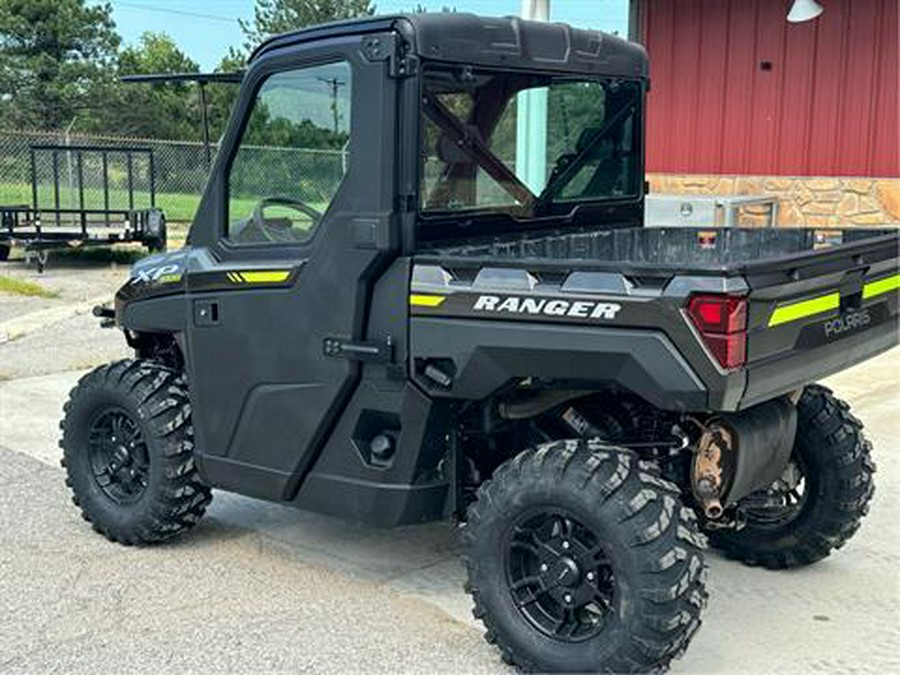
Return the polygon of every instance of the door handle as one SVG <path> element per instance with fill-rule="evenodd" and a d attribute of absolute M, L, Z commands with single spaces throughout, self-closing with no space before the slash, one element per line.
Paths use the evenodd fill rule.
<path fill-rule="evenodd" d="M 393 345 L 389 336 L 384 342 L 356 342 L 334 337 L 328 337 L 323 340 L 323 354 L 330 357 L 378 363 L 392 362 L 393 354 Z"/>

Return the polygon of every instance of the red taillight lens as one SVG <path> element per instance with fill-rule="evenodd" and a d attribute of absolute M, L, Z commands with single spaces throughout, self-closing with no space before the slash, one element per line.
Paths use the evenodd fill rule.
<path fill-rule="evenodd" d="M 688 307 L 688 311 L 698 329 L 702 332 L 728 334 L 745 330 L 746 326 L 746 314 L 747 302 L 745 297 L 722 295 L 696 295 L 691 297 Z"/>
<path fill-rule="evenodd" d="M 726 295 L 694 295 L 689 301 L 687 311 L 707 347 L 722 367 L 726 369 L 733 369 L 742 366 L 746 360 L 747 301 L 745 297 Z"/>
<path fill-rule="evenodd" d="M 744 365 L 746 358 L 746 333 L 742 332 L 729 335 L 701 334 L 705 343 L 713 355 L 722 367 L 726 369 L 735 369 Z"/>

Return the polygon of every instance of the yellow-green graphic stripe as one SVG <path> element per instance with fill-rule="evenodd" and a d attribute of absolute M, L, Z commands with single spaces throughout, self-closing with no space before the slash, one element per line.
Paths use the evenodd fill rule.
<path fill-rule="evenodd" d="M 267 271 L 251 271 L 229 272 L 226 273 L 227 278 L 233 283 L 248 283 L 252 284 L 261 283 L 278 283 L 286 281 L 290 275 L 290 270 L 269 270 Z"/>
<path fill-rule="evenodd" d="M 900 274 L 896 274 L 891 276 L 868 282 L 863 286 L 863 299 L 869 299 L 888 292 L 896 290 L 900 287 Z"/>
<path fill-rule="evenodd" d="M 776 307 L 770 318 L 768 326 L 771 327 L 834 310 L 839 309 L 840 305 L 840 292 L 834 292 L 829 294 L 806 300 Z"/>
<path fill-rule="evenodd" d="M 409 303 L 411 306 L 428 307 L 437 307 L 441 305 L 447 296 L 430 294 L 411 294 L 409 297 Z"/>

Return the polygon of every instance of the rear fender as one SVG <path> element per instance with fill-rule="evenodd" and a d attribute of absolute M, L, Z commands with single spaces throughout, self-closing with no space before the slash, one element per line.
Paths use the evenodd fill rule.
<path fill-rule="evenodd" d="M 707 388 L 667 337 L 659 332 L 624 328 L 425 317 L 414 317 L 411 321 L 411 371 L 415 380 L 432 395 L 469 400 L 481 400 L 513 380 L 530 377 L 588 382 L 605 386 L 616 385 L 633 392 L 659 408 L 669 410 L 701 410 L 707 408 Z"/>

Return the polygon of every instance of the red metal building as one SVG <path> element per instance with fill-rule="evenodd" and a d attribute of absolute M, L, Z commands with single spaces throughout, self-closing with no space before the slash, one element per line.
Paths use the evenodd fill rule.
<path fill-rule="evenodd" d="M 818 0 L 826 10 L 814 20 L 792 25 L 785 20 L 792 0 L 633 0 L 632 15 L 637 22 L 637 36 L 649 48 L 652 84 L 648 115 L 648 170 L 666 174 L 721 174 L 771 176 L 828 176 L 893 178 L 900 176 L 900 118 L 898 112 L 898 34 L 898 0 Z"/>

